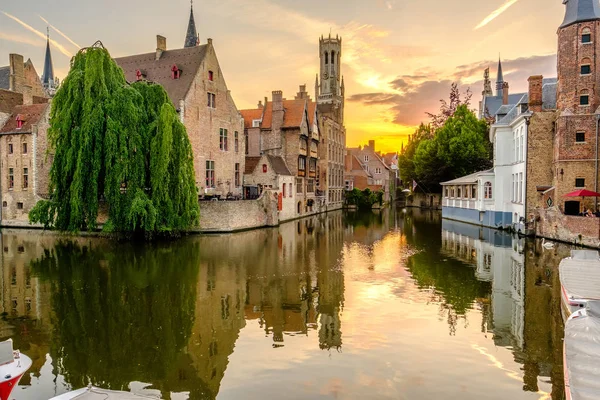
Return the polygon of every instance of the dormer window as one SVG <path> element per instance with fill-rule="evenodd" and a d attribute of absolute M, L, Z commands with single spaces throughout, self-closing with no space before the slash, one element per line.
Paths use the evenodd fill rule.
<path fill-rule="evenodd" d="M 174 64 L 171 70 L 172 74 L 172 79 L 178 79 L 180 78 L 181 70 L 175 65 Z"/>
<path fill-rule="evenodd" d="M 21 115 L 17 115 L 16 120 L 16 128 L 18 129 L 22 129 L 24 122 L 24 121 Z"/>
<path fill-rule="evenodd" d="M 208 79 L 209 81 L 213 81 L 214 79 L 214 75 L 213 71 L 208 71 Z"/>

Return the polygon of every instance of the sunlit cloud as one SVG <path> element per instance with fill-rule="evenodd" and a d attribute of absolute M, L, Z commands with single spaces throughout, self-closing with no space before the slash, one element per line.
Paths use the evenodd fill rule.
<path fill-rule="evenodd" d="M 4 40 L 19 43 L 25 44 L 38 47 L 42 47 L 44 46 L 44 42 L 42 40 L 38 40 L 31 38 L 21 36 L 17 35 L 9 34 L 2 32 L 0 32 L 0 40 Z"/>
<path fill-rule="evenodd" d="M 20 24 L 22 26 L 42 39 L 46 39 L 46 35 L 27 24 L 16 17 L 10 14 L 3 11 L 0 11 L 9 18 Z M 70 52 L 60 44 L 54 40 L 50 39 L 50 43 L 63 54 L 70 57 L 74 55 Z"/>
<path fill-rule="evenodd" d="M 79 49 L 82 47 L 79 45 L 70 38 L 60 30 L 50 23 L 43 17 L 39 15 L 38 15 L 45 23 L 60 35 L 72 44 L 77 48 Z"/>
<path fill-rule="evenodd" d="M 479 23 L 473 30 L 477 30 L 485 26 L 503 13 L 509 8 L 517 2 L 519 0 L 507 0 L 506 2 L 497 9 L 490 14 Z"/>

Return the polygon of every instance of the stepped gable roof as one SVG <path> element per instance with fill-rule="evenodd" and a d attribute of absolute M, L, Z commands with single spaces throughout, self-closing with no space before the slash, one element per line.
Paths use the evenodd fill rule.
<path fill-rule="evenodd" d="M 4 89 L 8 90 L 10 86 L 10 66 L 3 66 L 5 67 L 0 67 L 0 89 Z"/>
<path fill-rule="evenodd" d="M 127 81 L 131 82 L 135 82 L 137 78 L 136 74 L 138 70 L 142 71 L 146 74 L 145 79 L 163 86 L 176 108 L 179 106 L 179 101 L 185 98 L 191 86 L 199 68 L 205 57 L 208 45 L 203 45 L 188 48 L 164 51 L 159 60 L 156 60 L 156 52 L 129 56 L 113 59 L 123 70 Z M 179 79 L 173 79 L 171 70 L 174 65 L 181 71 Z"/>
<path fill-rule="evenodd" d="M 279 175 L 283 175 L 292 176 L 292 174 L 289 170 L 285 162 L 282 157 L 278 156 L 267 155 L 267 157 L 275 173 Z"/>
<path fill-rule="evenodd" d="M 245 129 L 252 128 L 253 121 L 258 119 L 259 120 L 262 118 L 263 114 L 263 108 L 255 108 L 257 109 L 240 110 L 241 115 L 244 119 L 244 125 Z"/>
<path fill-rule="evenodd" d="M 41 120 L 46 110 L 49 106 L 48 102 L 43 104 L 21 105 L 15 107 L 12 114 L 9 118 L 4 126 L 0 130 L 0 134 L 15 134 L 32 133 L 32 125 L 37 125 Z M 21 128 L 17 129 L 17 116 L 24 122 Z"/>
<path fill-rule="evenodd" d="M 560 27 L 560 28 L 564 28 L 575 23 L 595 20 L 600 19 L 600 5 L 598 0 L 562 0 L 566 7 L 565 17 Z"/>
<path fill-rule="evenodd" d="M 443 185 L 466 184 L 470 184 L 477 183 L 477 180 L 480 175 L 494 175 L 494 171 L 493 169 L 489 169 L 489 170 L 480 171 L 466 176 L 460 177 L 456 179 L 449 181 L 441 183 L 439 184 Z"/>
<path fill-rule="evenodd" d="M 2 89 L 0 89 L 0 113 L 11 114 L 16 106 L 23 104 L 23 95 L 20 93 Z"/>
<path fill-rule="evenodd" d="M 283 100 L 284 118 L 282 128 L 295 128 L 301 126 L 303 115 L 307 101 L 303 98 L 298 100 Z M 264 112 L 263 121 L 261 127 L 268 129 L 272 128 L 273 106 L 273 102 L 271 101 L 267 103 Z M 309 122 L 310 120 L 310 114 L 309 116 Z"/>

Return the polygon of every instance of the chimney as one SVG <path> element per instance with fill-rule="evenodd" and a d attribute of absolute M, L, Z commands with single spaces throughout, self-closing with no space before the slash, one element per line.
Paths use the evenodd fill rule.
<path fill-rule="evenodd" d="M 528 96 L 529 100 L 529 110 L 533 112 L 541 112 L 543 104 L 542 94 L 543 86 L 543 75 L 536 75 L 528 78 L 529 86 Z"/>
<path fill-rule="evenodd" d="M 33 94 L 32 87 L 29 85 L 23 85 L 22 87 L 23 101 L 23 105 L 32 105 L 33 103 Z"/>
<path fill-rule="evenodd" d="M 10 65 L 9 72 L 10 73 L 9 82 L 9 90 L 17 92 L 22 93 L 25 79 L 24 74 L 24 60 L 22 55 L 16 54 L 9 54 Z"/>
<path fill-rule="evenodd" d="M 207 38 L 207 44 L 211 46 L 212 46 L 213 41 L 212 38 Z"/>
<path fill-rule="evenodd" d="M 374 153 L 375 151 L 375 141 L 373 140 L 369 140 L 369 147 Z"/>
<path fill-rule="evenodd" d="M 504 82 L 503 84 L 502 99 L 502 103 L 503 105 L 507 105 L 508 104 L 509 92 L 509 86 L 508 82 Z"/>
<path fill-rule="evenodd" d="M 154 58 L 158 61 L 161 57 L 163 52 L 167 51 L 166 39 L 164 36 L 158 35 L 156 37 L 157 43 L 156 54 L 156 58 Z"/>
<path fill-rule="evenodd" d="M 258 109 L 262 109 L 263 107 L 262 101 L 259 100 L 257 107 Z"/>
<path fill-rule="evenodd" d="M 352 171 L 352 154 L 348 151 L 346 149 L 345 160 L 345 171 L 348 172 Z"/>
<path fill-rule="evenodd" d="M 272 98 L 273 106 L 272 104 L 273 110 L 273 112 L 278 111 L 283 111 L 283 98 L 282 91 L 273 91 L 272 94 Z"/>

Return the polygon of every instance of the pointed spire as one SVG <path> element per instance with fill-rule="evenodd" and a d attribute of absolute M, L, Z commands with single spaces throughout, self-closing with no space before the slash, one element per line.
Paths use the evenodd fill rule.
<path fill-rule="evenodd" d="M 503 95 L 503 89 L 504 81 L 503 77 L 502 66 L 500 57 L 499 55 L 498 69 L 497 80 L 496 85 L 497 97 L 502 97 Z"/>
<path fill-rule="evenodd" d="M 192 47 L 199 45 L 199 36 L 197 32 L 194 18 L 193 7 L 193 0 L 191 0 L 190 16 L 188 24 L 187 32 L 185 41 L 184 46 L 185 48 Z"/>
<path fill-rule="evenodd" d="M 47 89 L 52 88 L 54 84 L 54 73 L 51 52 L 50 48 L 49 35 L 49 28 L 47 28 L 47 42 L 42 80 L 43 86 Z"/>

